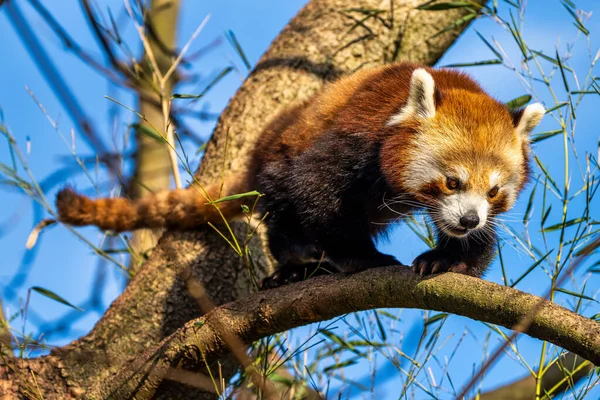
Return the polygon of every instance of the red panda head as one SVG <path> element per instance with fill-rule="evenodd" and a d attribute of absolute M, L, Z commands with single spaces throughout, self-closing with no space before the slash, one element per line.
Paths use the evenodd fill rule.
<path fill-rule="evenodd" d="M 545 112 L 544 107 L 538 103 L 530 105 L 524 109 L 513 113 L 504 105 L 480 90 L 468 90 L 456 85 L 443 87 L 444 75 L 433 72 L 440 80 L 440 88 L 436 87 L 433 75 L 421 67 L 412 73 L 408 100 L 398 113 L 389 119 L 388 126 L 398 130 L 384 145 L 382 152 L 382 168 L 390 184 L 398 191 L 412 196 L 426 207 L 437 227 L 452 236 L 463 237 L 473 231 L 484 228 L 492 217 L 511 208 L 528 179 L 530 146 L 529 135 L 532 130 L 541 120 Z M 457 74 L 458 79 L 470 79 Z"/>

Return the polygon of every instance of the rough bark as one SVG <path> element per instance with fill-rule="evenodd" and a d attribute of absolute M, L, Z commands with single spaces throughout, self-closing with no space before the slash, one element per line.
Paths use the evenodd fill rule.
<path fill-rule="evenodd" d="M 541 383 L 541 389 L 540 394 L 551 393 L 551 398 L 573 387 L 593 370 L 594 366 L 582 358 L 572 353 L 567 353 L 560 357 L 558 361 L 551 365 L 544 374 Z M 481 394 L 479 400 L 502 400 L 506 399 L 517 400 L 529 400 L 535 398 L 537 380 L 531 374 L 523 378 L 502 387 Z"/>
<path fill-rule="evenodd" d="M 238 174 L 245 168 L 248 154 L 266 122 L 290 103 L 307 98 L 330 80 L 364 66 L 375 65 L 394 60 L 407 59 L 433 65 L 455 40 L 465 25 L 434 36 L 442 28 L 455 22 L 468 12 L 461 8 L 441 12 L 418 11 L 414 9 L 423 0 L 360 0 L 314 0 L 309 2 L 278 36 L 223 113 L 207 148 L 204 160 L 196 176 L 203 183 L 215 182 L 226 176 Z M 153 254 L 120 297 L 116 300 L 91 332 L 84 337 L 39 359 L 24 361 L 10 360 L 0 365 L 0 397 L 23 396 L 30 389 L 26 379 L 34 372 L 46 398 L 62 398 L 77 397 L 83 392 L 101 388 L 107 380 L 117 374 L 126 362 L 139 359 L 148 348 L 152 348 L 190 321 L 202 315 L 193 298 L 189 295 L 185 281 L 191 279 L 204 284 L 208 295 L 219 305 L 245 297 L 254 291 L 254 283 L 241 260 L 218 235 L 208 228 L 202 228 L 195 232 L 181 233 L 169 232 L 163 237 Z M 202 397 L 193 389 L 179 385 L 159 386 L 154 396 L 168 398 L 215 398 L 214 393 Z M 261 244 L 257 241 L 251 245 L 259 277 L 265 273 L 268 263 L 261 251 Z M 477 306 L 473 301 L 448 293 L 447 301 L 462 310 Z M 364 15 L 350 9 L 386 9 L 383 14 L 355 25 Z M 234 363 L 224 364 L 223 372 L 227 378 L 233 372 Z M 157 381 L 148 376 L 150 394 L 156 390 Z M 273 321 L 282 328 L 290 326 L 292 321 Z M 235 227 L 243 237 L 244 224 Z M 284 297 L 285 291 L 270 293 Z M 494 307 L 502 310 L 501 302 Z M 479 5 L 486 0 L 476 0 Z"/>
<path fill-rule="evenodd" d="M 533 337 L 550 342 L 569 350 L 596 364 L 600 364 L 600 324 L 539 297 L 480 279 L 453 273 L 447 273 L 422 279 L 405 267 L 386 267 L 367 271 L 349 276 L 331 275 L 272 290 L 261 292 L 215 309 L 199 319 L 191 321 L 162 342 L 158 347 L 147 351 L 145 356 L 126 366 L 97 392 L 93 392 L 92 398 L 128 398 L 132 396 L 148 398 L 168 370 L 183 362 L 189 367 L 200 367 L 205 359 L 211 361 L 220 358 L 227 350 L 224 333 L 235 335 L 245 343 L 250 343 L 260 338 L 310 323 L 323 321 L 352 312 L 376 308 L 414 308 L 440 311 L 460 315 L 510 328 L 516 326 L 525 318 L 534 314 L 526 333 Z"/>

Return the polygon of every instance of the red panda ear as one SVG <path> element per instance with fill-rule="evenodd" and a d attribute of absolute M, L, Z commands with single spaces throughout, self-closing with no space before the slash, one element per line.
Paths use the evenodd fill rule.
<path fill-rule="evenodd" d="M 396 114 L 391 117 L 388 123 L 388 126 L 400 124 L 406 120 L 413 117 L 429 119 L 435 116 L 436 110 L 435 106 L 436 102 L 436 93 L 435 84 L 432 75 L 423 68 L 420 68 L 413 71 L 410 84 L 409 95 L 406 105 Z"/>
<path fill-rule="evenodd" d="M 536 103 L 529 105 L 523 109 L 513 111 L 513 121 L 517 134 L 528 139 L 531 132 L 541 121 L 546 111 L 544 107 L 539 103 Z"/>

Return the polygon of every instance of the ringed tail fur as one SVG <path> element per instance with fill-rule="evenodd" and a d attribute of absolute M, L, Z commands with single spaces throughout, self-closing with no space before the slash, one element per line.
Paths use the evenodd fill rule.
<path fill-rule="evenodd" d="M 143 228 L 170 228 L 180 230 L 192 229 L 206 223 L 222 223 L 224 218 L 228 220 L 242 215 L 242 204 L 249 202 L 247 197 L 215 203 L 210 203 L 226 196 L 252 191 L 252 183 L 245 179 L 241 179 L 230 183 L 209 185 L 201 188 L 196 184 L 192 184 L 189 188 L 157 192 L 136 200 L 124 198 L 105 198 L 93 199 L 78 193 L 70 187 L 62 189 L 56 196 L 56 206 L 60 221 L 69 225 L 78 226 L 94 225 L 102 229 L 117 232 L 131 231 Z"/>

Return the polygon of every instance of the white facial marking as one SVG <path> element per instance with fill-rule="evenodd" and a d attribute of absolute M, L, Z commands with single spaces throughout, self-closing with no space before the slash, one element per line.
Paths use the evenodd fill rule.
<path fill-rule="evenodd" d="M 468 182 L 469 176 L 470 176 L 468 170 L 462 167 L 458 167 L 457 169 L 458 179 L 463 183 L 464 183 Z"/>
<path fill-rule="evenodd" d="M 490 189 L 494 187 L 500 183 L 501 173 L 498 171 L 493 171 L 490 175 L 490 180 L 489 178 L 490 184 Z"/>
<path fill-rule="evenodd" d="M 524 110 L 522 115 L 516 128 L 516 132 L 522 137 L 528 140 L 530 132 L 540 123 L 546 111 L 544 107 L 539 103 L 535 103 L 527 106 Z"/>
<path fill-rule="evenodd" d="M 411 79 L 409 97 L 405 106 L 401 109 L 399 113 L 392 116 L 386 125 L 390 126 L 397 125 L 412 117 L 417 117 L 426 119 L 435 117 L 435 102 L 434 98 L 435 90 L 435 85 L 432 75 L 422 68 L 413 71 Z"/>
<path fill-rule="evenodd" d="M 460 193 L 444 197 L 440 202 L 440 210 L 439 215 L 440 219 L 439 227 L 450 236 L 461 237 L 467 235 L 457 233 L 454 231 L 463 229 L 460 223 L 460 218 L 472 211 L 476 212 L 479 218 L 479 222 L 477 226 L 471 230 L 482 228 L 486 224 L 488 215 L 489 205 L 487 199 L 483 196 L 476 195 L 471 193 Z"/>

